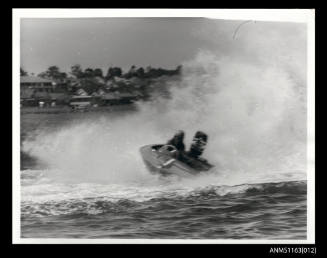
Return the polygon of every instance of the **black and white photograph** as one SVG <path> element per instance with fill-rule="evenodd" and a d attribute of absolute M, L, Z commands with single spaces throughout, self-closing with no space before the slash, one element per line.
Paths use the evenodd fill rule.
<path fill-rule="evenodd" d="M 304 9 L 265 10 L 215 9 L 208 10 L 130 9 L 13 9 L 13 206 L 13 242 L 21 243 L 314 243 L 315 138 L 314 117 L 314 10 Z"/>

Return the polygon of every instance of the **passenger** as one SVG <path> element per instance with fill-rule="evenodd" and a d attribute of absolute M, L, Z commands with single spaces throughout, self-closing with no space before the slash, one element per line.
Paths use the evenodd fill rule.
<path fill-rule="evenodd" d="M 204 150 L 207 143 L 208 135 L 200 131 L 197 131 L 193 139 L 193 141 L 190 148 L 190 151 L 187 152 L 187 155 L 190 157 L 197 159 L 201 156 Z"/>

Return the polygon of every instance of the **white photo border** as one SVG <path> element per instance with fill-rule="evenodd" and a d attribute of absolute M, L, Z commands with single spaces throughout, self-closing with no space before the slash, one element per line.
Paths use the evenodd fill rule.
<path fill-rule="evenodd" d="M 315 10 L 313 9 L 12 9 L 12 30 L 13 34 L 12 39 L 13 44 L 12 49 L 12 79 L 13 83 L 12 88 L 12 124 L 13 128 L 12 149 L 12 164 L 13 168 L 12 175 L 12 234 L 12 244 L 19 244 L 127 244 L 315 244 Z M 19 80 L 20 62 L 20 18 L 95 18 L 97 17 L 106 18 L 121 17 L 119 18 L 134 17 L 199 17 L 216 19 L 237 20 L 246 20 L 296 22 L 307 24 L 307 142 L 307 239 L 301 240 L 245 240 L 223 239 L 211 240 L 201 239 L 197 240 L 169 239 L 78 239 L 56 238 L 21 238 L 21 209 L 20 154 L 20 84 Z"/>

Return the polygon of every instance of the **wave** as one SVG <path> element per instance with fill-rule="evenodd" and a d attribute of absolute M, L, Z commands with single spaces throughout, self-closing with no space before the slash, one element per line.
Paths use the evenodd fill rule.
<path fill-rule="evenodd" d="M 289 181 L 287 182 L 266 183 L 258 184 L 246 184 L 231 186 L 225 186 L 227 185 L 199 187 L 191 190 L 187 188 L 175 188 L 166 186 L 147 188 L 134 187 L 124 188 L 118 185 L 109 185 L 111 186 L 85 184 L 79 185 L 52 185 L 42 184 L 39 189 L 24 189 L 22 199 L 22 216 L 39 216 L 74 215 L 78 214 L 91 215 L 123 211 L 127 209 L 145 209 L 151 206 L 158 206 L 158 209 L 169 208 L 169 206 L 177 206 L 180 202 L 189 203 L 191 209 L 193 203 L 209 200 L 210 202 L 226 199 L 232 202 L 232 206 L 239 205 L 249 198 L 253 198 L 254 202 L 260 201 L 261 196 L 265 198 L 269 195 L 272 199 L 274 195 L 278 196 L 280 202 L 282 197 L 287 200 L 301 196 L 306 196 L 306 181 Z M 39 195 L 41 190 L 44 195 Z"/>

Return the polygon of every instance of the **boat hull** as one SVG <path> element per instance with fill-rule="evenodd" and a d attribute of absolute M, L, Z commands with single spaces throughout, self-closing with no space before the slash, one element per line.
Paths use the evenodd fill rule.
<path fill-rule="evenodd" d="M 164 176 L 173 175 L 184 177 L 196 175 L 203 171 L 206 171 L 210 168 L 200 169 L 195 169 L 181 161 L 174 159 L 172 161 L 172 156 L 168 154 L 159 152 L 160 148 L 164 145 L 157 144 L 152 145 L 147 145 L 140 148 L 140 152 L 142 156 L 144 162 L 150 172 L 154 174 L 159 174 Z M 173 161 L 170 165 L 164 166 L 165 163 L 170 163 L 168 162 Z"/>

